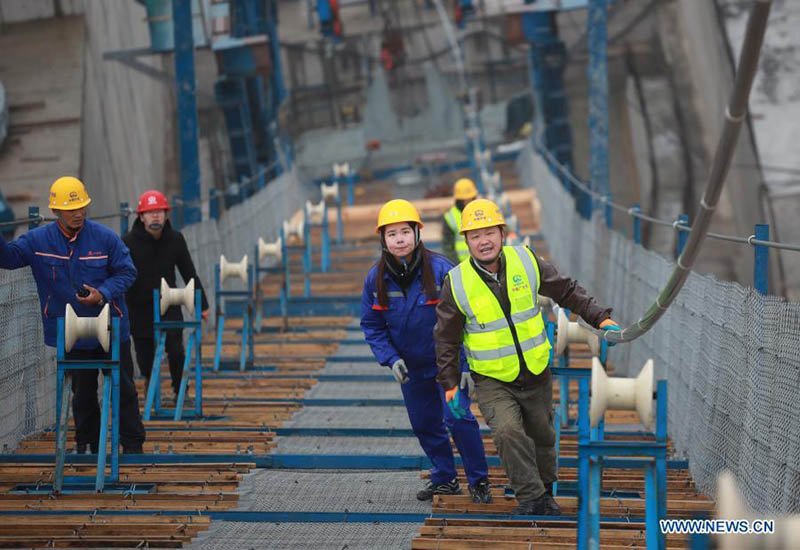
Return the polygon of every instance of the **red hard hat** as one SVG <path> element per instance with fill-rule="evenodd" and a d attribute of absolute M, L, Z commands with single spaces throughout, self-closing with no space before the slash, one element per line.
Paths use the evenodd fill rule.
<path fill-rule="evenodd" d="M 138 203 L 137 213 L 141 214 L 141 213 L 154 210 L 170 210 L 170 207 L 164 194 L 156 190 L 148 190 L 140 196 Z"/>

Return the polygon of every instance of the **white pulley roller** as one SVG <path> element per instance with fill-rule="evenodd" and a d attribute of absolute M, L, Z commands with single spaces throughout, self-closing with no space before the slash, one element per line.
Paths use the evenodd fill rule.
<path fill-rule="evenodd" d="M 775 518 L 773 513 L 766 518 L 774 520 L 774 533 L 752 534 L 729 533 L 718 535 L 718 550 L 790 550 L 797 548 L 797 544 L 800 539 L 800 515 Z M 725 470 L 718 476 L 716 500 L 717 504 L 717 519 L 724 520 L 749 520 L 752 528 L 753 520 L 758 519 L 746 504 L 738 488 L 735 478 L 731 472 Z"/>
<path fill-rule="evenodd" d="M 601 348 L 600 338 L 590 330 L 576 322 L 571 322 L 560 307 L 557 314 L 558 330 L 556 341 L 556 354 L 561 355 L 565 350 L 569 343 L 585 343 L 589 346 L 591 354 L 595 356 L 599 355 Z"/>
<path fill-rule="evenodd" d="M 110 316 L 110 307 L 108 303 L 103 307 L 100 313 L 97 317 L 78 317 L 69 302 L 66 306 L 64 325 L 65 339 L 65 351 L 70 352 L 78 339 L 83 338 L 96 338 L 100 344 L 104 351 L 108 352 L 110 347 L 110 330 L 109 326 Z"/>
<path fill-rule="evenodd" d="M 247 274 L 248 260 L 248 256 L 246 255 L 237 263 L 232 263 L 227 261 L 223 254 L 220 258 L 220 284 L 223 284 L 227 278 L 232 277 L 239 278 L 247 284 L 248 278 Z"/>
<path fill-rule="evenodd" d="M 162 277 L 160 289 L 160 312 L 163 316 L 171 305 L 181 305 L 185 307 L 189 315 L 193 317 L 195 312 L 195 282 L 193 277 L 184 288 L 170 288 L 166 280 Z"/>
<path fill-rule="evenodd" d="M 263 262 L 264 258 L 271 257 L 280 260 L 282 257 L 282 241 L 280 235 L 274 242 L 268 243 L 263 240 L 263 238 L 259 237 L 257 245 L 258 249 L 259 262 Z"/>
<path fill-rule="evenodd" d="M 335 177 L 340 177 L 347 176 L 350 171 L 349 163 L 346 162 L 341 164 L 337 163 L 334 163 L 333 168 L 333 172 Z"/>
<path fill-rule="evenodd" d="M 306 212 L 309 217 L 313 219 L 315 216 L 319 216 L 319 221 L 321 221 L 324 213 L 325 208 L 325 204 L 324 199 L 318 203 L 314 204 L 309 201 L 306 201 L 305 206 Z"/>
<path fill-rule="evenodd" d="M 636 410 L 641 423 L 647 427 L 652 426 L 653 396 L 653 359 L 648 360 L 636 378 L 608 377 L 598 358 L 593 356 L 592 361 L 591 396 L 590 401 L 590 427 L 595 427 L 604 416 L 605 410 Z"/>
<path fill-rule="evenodd" d="M 283 223 L 283 227 L 284 237 L 289 241 L 293 236 L 302 242 L 303 238 L 303 219 L 299 219 L 292 223 L 285 220 Z"/>
<path fill-rule="evenodd" d="M 329 198 L 333 199 L 337 199 L 339 195 L 339 186 L 338 182 L 336 183 L 328 184 L 322 183 L 320 186 L 322 201 L 325 201 Z"/>

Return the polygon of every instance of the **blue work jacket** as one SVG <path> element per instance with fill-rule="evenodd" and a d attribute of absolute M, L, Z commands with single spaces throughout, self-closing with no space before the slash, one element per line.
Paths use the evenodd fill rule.
<path fill-rule="evenodd" d="M 371 268 L 366 277 L 362 293 L 361 318 L 361 325 L 365 338 L 380 365 L 391 367 L 397 359 L 403 358 L 409 371 L 409 378 L 413 380 L 432 378 L 437 374 L 435 343 L 433 337 L 433 329 L 436 322 L 436 306 L 440 299 L 429 300 L 423 289 L 420 270 L 405 294 L 388 272 L 384 273 L 388 294 L 389 305 L 385 308 L 378 303 L 376 281 L 378 268 L 377 264 Z M 453 266 L 445 257 L 432 252 L 431 261 L 438 292 L 441 287 L 444 277 Z M 468 370 L 466 359 L 462 351 L 461 363 L 462 371 Z"/>
<path fill-rule="evenodd" d="M 101 306 L 84 306 L 78 302 L 76 292 L 84 284 L 95 287 L 110 305 L 111 316 L 120 317 L 120 342 L 129 340 L 129 320 L 125 298 L 125 292 L 135 281 L 137 273 L 127 248 L 119 236 L 101 224 L 87 220 L 81 230 L 71 240 L 61 230 L 56 222 L 31 230 L 12 242 L 7 242 L 0 236 L 0 268 L 15 269 L 30 266 L 38 289 L 43 322 L 45 345 L 57 346 L 57 319 L 64 316 L 67 302 L 71 305 L 79 317 L 97 316 L 101 310 Z M 93 349 L 99 345 L 94 339 L 81 339 L 76 342 L 74 349 Z"/>

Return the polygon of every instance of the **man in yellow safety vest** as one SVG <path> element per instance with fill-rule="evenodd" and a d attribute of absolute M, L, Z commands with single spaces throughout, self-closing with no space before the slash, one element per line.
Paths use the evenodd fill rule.
<path fill-rule="evenodd" d="M 476 198 L 478 194 L 477 189 L 473 181 L 467 178 L 461 178 L 454 184 L 453 197 L 456 203 L 443 215 L 442 232 L 442 253 L 456 265 L 469 257 L 469 251 L 464 237 L 460 232 L 462 212 L 464 208 L 468 203 Z"/>
<path fill-rule="evenodd" d="M 438 380 L 445 390 L 447 403 L 456 416 L 464 411 L 461 391 L 474 389 L 482 415 L 491 429 L 495 444 L 519 504 L 515 511 L 515 515 L 561 515 L 561 510 L 552 496 L 552 485 L 557 479 L 557 462 L 552 402 L 552 379 L 548 364 L 550 345 L 538 303 L 538 294 L 549 297 L 562 306 L 575 312 L 594 327 L 609 330 L 620 330 L 610 317 L 610 309 L 602 308 L 573 280 L 560 274 L 552 264 L 535 255 L 531 248 L 523 246 L 503 246 L 505 235 L 505 219 L 497 205 L 487 199 L 476 199 L 463 209 L 460 231 L 465 237 L 470 256 L 450 271 L 443 282 L 434 335 L 437 356 Z M 463 381 L 458 367 L 462 344 L 472 373 L 472 383 Z"/>

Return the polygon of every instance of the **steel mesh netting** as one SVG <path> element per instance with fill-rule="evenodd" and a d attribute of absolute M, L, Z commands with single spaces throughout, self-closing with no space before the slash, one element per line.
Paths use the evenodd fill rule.
<path fill-rule="evenodd" d="M 380 428 L 411 429 L 406 409 L 403 405 L 384 407 L 380 406 L 348 407 L 323 406 L 305 407 L 296 412 L 291 419 L 284 423 L 284 427 L 301 428 Z"/>
<path fill-rule="evenodd" d="M 218 221 L 208 220 L 182 229 L 200 277 L 210 296 L 214 287 L 214 268 L 223 253 L 230 262 L 239 262 L 246 253 L 250 266 L 256 260 L 253 256 L 255 244 L 260 236 L 270 243 L 278 237 L 280 225 L 302 207 L 307 199 L 317 203 L 320 199 L 319 191 L 312 184 L 301 181 L 296 172 L 292 171 L 281 175 L 247 200 L 226 210 Z M 244 289 L 243 283 L 237 279 L 225 282 L 225 289 Z"/>
<path fill-rule="evenodd" d="M 412 539 L 418 532 L 419 524 L 413 523 L 269 523 L 215 522 L 209 531 L 201 533 L 195 542 L 189 547 L 193 550 L 240 549 L 276 549 L 285 550 L 316 549 L 355 550 L 398 549 L 410 548 Z"/>
<path fill-rule="evenodd" d="M 656 377 L 668 379 L 669 431 L 678 455 L 689 459 L 690 470 L 700 490 L 713 495 L 717 476 L 724 468 L 732 470 L 749 505 L 757 511 L 800 512 L 800 305 L 772 296 L 763 297 L 753 289 L 693 272 L 668 312 L 650 332 L 628 345 L 617 345 L 609 356 L 618 374 L 635 376 L 649 357 L 654 359 Z M 636 321 L 650 306 L 674 267 L 671 261 L 638 245 L 620 233 L 607 229 L 601 215 L 588 222 L 576 213 L 572 196 L 566 191 L 541 158 L 530 147 L 519 156 L 518 169 L 524 185 L 535 188 L 542 206 L 542 228 L 552 260 L 562 271 L 578 280 L 600 303 L 614 306 L 614 316 L 625 325 Z M 706 249 L 715 242 L 706 241 Z"/>
<path fill-rule="evenodd" d="M 430 511 L 431 503 L 418 501 L 415 493 L 424 486 L 419 471 L 277 470 L 258 470 L 244 477 L 239 490 L 240 497 L 237 510 L 245 511 L 293 512 L 410 513 L 424 513 Z"/>
<path fill-rule="evenodd" d="M 29 268 L 15 271 L 0 270 L 0 444 L 4 453 L 14 448 L 23 437 L 49 426 L 55 419 L 55 349 L 44 347 L 39 300 Z"/>

